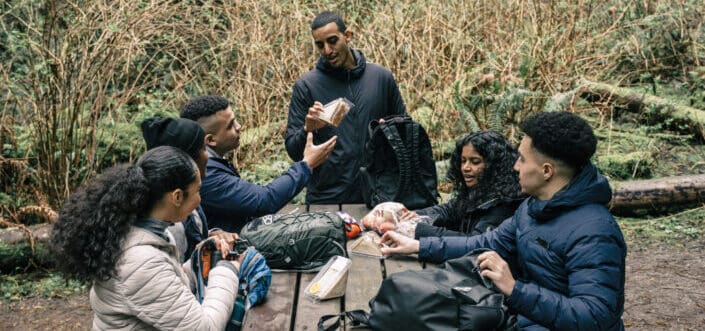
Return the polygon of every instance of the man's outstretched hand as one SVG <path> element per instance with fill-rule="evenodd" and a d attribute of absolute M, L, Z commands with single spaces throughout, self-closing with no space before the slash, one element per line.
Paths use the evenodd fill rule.
<path fill-rule="evenodd" d="M 312 170 L 317 167 L 325 161 L 334 149 L 335 145 L 337 141 L 337 136 L 334 136 L 322 144 L 316 145 L 313 144 L 313 135 L 310 131 L 307 135 L 307 139 L 303 154 L 303 161 L 307 163 Z"/>
<path fill-rule="evenodd" d="M 414 254 L 419 252 L 419 241 L 405 236 L 398 233 L 394 231 L 387 231 L 381 238 L 380 246 L 382 245 L 381 251 L 385 256 L 389 255 L 400 254 Z"/>

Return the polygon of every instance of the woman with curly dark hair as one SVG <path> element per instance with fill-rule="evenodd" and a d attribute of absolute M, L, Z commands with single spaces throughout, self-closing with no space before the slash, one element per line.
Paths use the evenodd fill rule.
<path fill-rule="evenodd" d="M 119 165 L 108 170 L 87 185 L 78 190 L 67 199 L 53 228 L 52 243 L 61 270 L 68 275 L 93 282 L 90 294 L 91 307 L 94 312 L 93 329 L 224 329 L 231 315 L 237 292 L 240 262 L 222 260 L 210 271 L 208 291 L 201 305 L 192 292 L 195 277 L 189 263 L 180 265 L 173 239 L 165 229 L 172 223 L 184 221 L 200 202 L 200 177 L 196 163 L 185 153 L 177 148 L 163 146 L 149 150 L 133 165 Z"/>
<path fill-rule="evenodd" d="M 446 176 L 454 184 L 454 192 L 450 201 L 443 204 L 409 212 L 402 216 L 402 220 L 407 220 L 419 215 L 425 215 L 427 223 L 419 223 L 416 227 L 414 235 L 416 238 L 438 236 L 463 236 L 480 234 L 496 227 L 504 220 L 512 215 L 522 200 L 521 190 L 518 181 L 517 173 L 513 170 L 513 166 L 518 157 L 518 153 L 502 135 L 493 131 L 479 131 L 467 135 L 456 142 L 456 146 L 450 160 L 450 166 Z"/>

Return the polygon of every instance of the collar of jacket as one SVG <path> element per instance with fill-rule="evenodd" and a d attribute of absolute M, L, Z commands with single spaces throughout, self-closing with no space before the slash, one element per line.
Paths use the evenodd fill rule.
<path fill-rule="evenodd" d="M 206 149 L 209 154 L 209 161 L 212 160 L 216 162 L 220 163 L 231 169 L 233 171 L 239 176 L 239 172 L 238 170 L 230 160 L 225 158 L 221 156 L 211 148 L 207 146 L 206 145 Z"/>
<path fill-rule="evenodd" d="M 550 200 L 543 201 L 531 196 L 528 201 L 528 211 L 529 215 L 539 221 L 548 221 L 558 216 L 565 211 L 587 204 L 595 204 L 606 205 L 611 200 L 612 192 L 607 179 L 598 172 L 596 168 L 591 162 L 582 168 L 571 181 L 568 185 L 554 195 Z"/>
<path fill-rule="evenodd" d="M 328 61 L 322 56 L 320 56 L 317 62 L 316 67 L 317 69 L 322 71 L 325 73 L 338 79 L 345 80 L 349 78 L 359 78 L 363 74 L 366 67 L 366 59 L 362 52 L 349 48 L 352 54 L 356 64 L 352 69 L 337 68 L 331 67 Z"/>
<path fill-rule="evenodd" d="M 152 217 L 145 217 L 139 219 L 135 222 L 134 226 L 141 228 L 148 231 L 153 234 L 163 239 L 167 242 L 171 241 L 166 233 L 166 229 L 172 224 L 167 222 L 159 220 Z"/>
<path fill-rule="evenodd" d="M 206 150 L 209 154 L 210 157 L 217 158 L 222 158 L 220 159 L 224 158 L 218 154 L 215 150 L 208 146 L 206 146 Z"/>
<path fill-rule="evenodd" d="M 125 237 L 123 243 L 121 243 L 121 248 L 123 252 L 133 247 L 142 246 L 152 246 L 166 252 L 177 259 L 178 255 L 177 249 L 173 242 L 163 240 L 160 236 L 156 235 L 152 231 L 133 225 Z"/>

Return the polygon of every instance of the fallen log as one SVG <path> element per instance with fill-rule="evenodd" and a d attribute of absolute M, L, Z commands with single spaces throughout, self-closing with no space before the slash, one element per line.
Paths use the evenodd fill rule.
<path fill-rule="evenodd" d="M 49 239 L 51 228 L 51 224 L 47 223 L 43 223 L 29 226 L 13 227 L 4 229 L 0 229 L 0 243 L 11 244 L 23 242 L 28 242 L 29 237 L 31 236 L 34 242 L 45 242 Z"/>
<path fill-rule="evenodd" d="M 631 112 L 640 112 L 645 109 L 652 109 L 656 112 L 652 114 L 655 120 L 662 120 L 666 118 L 670 118 L 674 121 L 673 128 L 679 131 L 683 131 L 682 127 L 685 126 L 688 134 L 696 134 L 700 139 L 705 139 L 705 111 L 676 103 L 667 99 L 662 98 L 646 93 L 641 93 L 625 88 L 603 83 L 594 82 L 584 79 L 580 79 L 578 88 L 568 93 L 569 97 L 561 94 L 560 98 L 554 97 L 556 105 L 563 104 L 570 100 L 573 94 L 587 100 L 592 102 L 599 101 L 608 103 L 621 105 Z"/>
<path fill-rule="evenodd" d="M 0 229 L 0 273 L 15 273 L 38 267 L 52 266 L 53 259 L 45 245 L 50 240 L 51 224 L 46 223 L 29 226 L 22 225 L 15 227 Z"/>
<path fill-rule="evenodd" d="M 660 211 L 669 210 L 705 203 L 705 175 L 689 175 L 687 176 L 679 176 L 654 179 L 618 182 L 613 182 L 613 196 L 610 204 L 610 208 L 614 215 L 618 215 L 633 214 L 639 210 L 652 211 Z"/>

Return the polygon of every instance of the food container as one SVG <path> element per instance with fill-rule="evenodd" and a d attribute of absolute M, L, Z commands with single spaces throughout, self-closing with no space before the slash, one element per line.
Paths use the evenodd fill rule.
<path fill-rule="evenodd" d="M 319 116 L 320 119 L 332 125 L 337 127 L 345 116 L 354 105 L 351 101 L 343 97 L 334 100 L 330 102 L 323 106 L 323 112 Z"/>
<path fill-rule="evenodd" d="M 352 263 L 350 259 L 340 256 L 333 256 L 322 268 L 308 285 L 305 289 L 305 295 L 312 300 L 317 301 L 340 297 L 344 295 L 346 291 L 348 271 Z"/>

